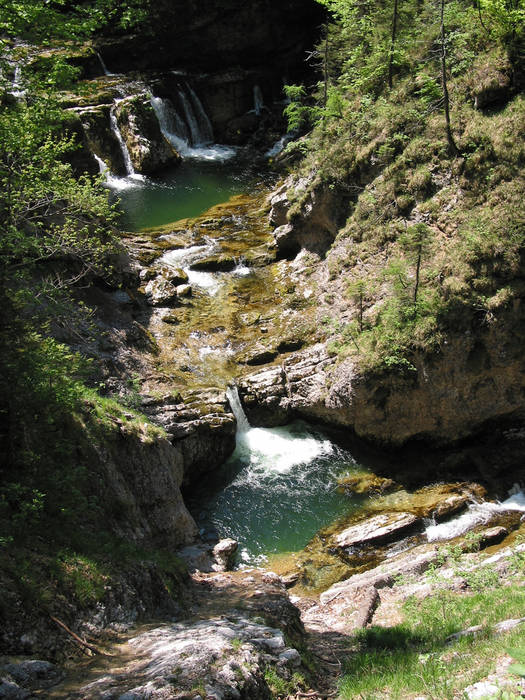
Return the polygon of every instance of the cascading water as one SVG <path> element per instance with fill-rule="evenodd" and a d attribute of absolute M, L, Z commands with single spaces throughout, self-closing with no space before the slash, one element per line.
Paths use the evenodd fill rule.
<path fill-rule="evenodd" d="M 96 54 L 100 63 L 102 69 L 105 76 L 112 76 L 116 75 L 116 74 L 109 71 L 100 53 L 96 51 Z"/>
<path fill-rule="evenodd" d="M 264 107 L 264 101 L 262 91 L 259 85 L 255 85 L 253 89 L 254 101 L 254 111 L 257 116 L 260 116 Z"/>
<path fill-rule="evenodd" d="M 241 435 L 245 433 L 251 428 L 239 398 L 238 389 L 236 385 L 232 385 L 227 388 L 226 395 L 233 413 L 237 422 L 237 434 Z"/>
<path fill-rule="evenodd" d="M 170 100 L 166 98 L 151 96 L 150 101 L 158 120 L 161 131 L 165 137 L 178 151 L 183 156 L 188 147 L 189 141 L 189 133 L 186 125 L 176 111 Z"/>
<path fill-rule="evenodd" d="M 209 120 L 198 97 L 190 86 L 186 88 L 181 86 L 178 93 L 180 102 L 183 107 L 184 117 L 179 114 L 170 99 L 152 96 L 151 103 L 157 117 L 161 131 L 165 137 L 183 158 L 199 160 L 219 161 L 231 158 L 236 154 L 235 148 L 213 144 L 213 131 Z"/>
<path fill-rule="evenodd" d="M 110 111 L 110 123 L 111 129 L 120 146 L 127 175 L 130 176 L 135 176 L 136 174 L 129 151 L 118 126 L 116 115 L 113 107 Z"/>
<path fill-rule="evenodd" d="M 485 524 L 493 518 L 495 514 L 510 511 L 517 511 L 525 513 L 525 494 L 519 487 L 515 487 L 507 499 L 500 503 L 489 502 L 475 503 L 470 504 L 466 512 L 459 516 L 441 524 L 430 523 L 426 529 L 426 535 L 429 542 L 449 540 L 464 534 L 477 526 Z"/>
<path fill-rule="evenodd" d="M 201 140 L 203 137 L 200 130 L 198 121 L 192 107 L 189 97 L 184 89 L 180 88 L 178 92 L 179 97 L 184 113 L 185 120 L 188 125 L 190 132 L 192 145 L 205 145 L 205 142 Z"/>
<path fill-rule="evenodd" d="M 229 387 L 227 396 L 237 421 L 236 449 L 224 467 L 220 481 L 214 485 L 206 484 L 206 490 L 198 499 L 199 503 L 196 517 L 204 528 L 216 529 L 221 536 L 233 537 L 240 542 L 240 555 L 243 563 L 254 564 L 264 561 L 268 553 L 296 551 L 302 548 L 318 529 L 352 509 L 352 503 L 348 497 L 337 492 L 335 479 L 340 473 L 355 468 L 355 462 L 350 454 L 299 421 L 283 427 L 269 428 L 251 427 L 244 413 L 235 387 Z M 355 508 L 360 501 L 356 499 Z"/>
<path fill-rule="evenodd" d="M 214 140 L 213 128 L 206 112 L 199 98 L 190 85 L 186 84 L 186 88 L 189 94 L 198 125 L 199 139 L 196 143 L 196 145 L 203 144 L 203 145 L 212 143 Z"/>

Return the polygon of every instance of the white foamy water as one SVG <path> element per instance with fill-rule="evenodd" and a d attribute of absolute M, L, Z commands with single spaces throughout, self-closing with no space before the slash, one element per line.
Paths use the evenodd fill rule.
<path fill-rule="evenodd" d="M 426 529 L 427 538 L 429 542 L 448 540 L 459 536 L 467 532 L 477 526 L 482 525 L 487 522 L 497 513 L 508 511 L 514 511 L 525 512 L 525 493 L 515 487 L 508 499 L 502 502 L 490 502 L 474 503 L 469 505 L 467 511 L 461 515 L 447 522 L 435 525 L 429 525 Z"/>
<path fill-rule="evenodd" d="M 212 273 L 192 270 L 187 266 L 184 270 L 188 277 L 189 285 L 198 287 L 204 290 L 209 294 L 213 296 L 218 292 L 220 285 L 216 274 Z"/>
<path fill-rule="evenodd" d="M 239 277 L 249 276 L 253 271 L 251 268 L 246 265 L 242 263 L 238 263 L 232 272 L 233 276 L 241 276 Z"/>
<path fill-rule="evenodd" d="M 200 288 L 213 296 L 218 292 L 220 285 L 220 276 L 215 273 L 195 270 L 190 269 L 190 265 L 196 261 L 213 253 L 218 247 L 214 240 L 206 244 L 172 250 L 165 253 L 161 258 L 161 262 L 178 268 L 182 268 L 188 277 L 188 282 L 191 286 Z"/>
<path fill-rule="evenodd" d="M 297 466 L 307 464 L 321 456 L 330 454 L 333 450 L 331 442 L 306 433 L 302 435 L 290 434 L 288 427 L 266 428 L 250 428 L 247 431 L 239 434 L 237 438 L 237 446 L 233 457 L 248 462 L 249 467 L 246 473 L 246 477 L 255 476 L 255 471 L 262 471 L 268 473 L 287 473 Z"/>
<path fill-rule="evenodd" d="M 172 266 L 179 267 L 183 266 L 203 256 L 204 253 L 209 254 L 213 249 L 213 247 L 209 245 L 196 245 L 185 248 L 174 249 L 166 252 L 161 258 L 161 262 L 165 263 Z"/>
<path fill-rule="evenodd" d="M 322 439 L 307 432 L 291 432 L 288 426 L 272 428 L 257 428 L 251 427 L 242 407 L 236 385 L 228 388 L 227 395 L 231 408 L 237 420 L 236 450 L 231 458 L 240 460 L 248 465 L 244 478 L 249 480 L 255 472 L 276 473 L 286 473 L 291 471 L 293 467 L 310 463 L 319 457 L 332 453 L 334 448 L 330 441 Z"/>

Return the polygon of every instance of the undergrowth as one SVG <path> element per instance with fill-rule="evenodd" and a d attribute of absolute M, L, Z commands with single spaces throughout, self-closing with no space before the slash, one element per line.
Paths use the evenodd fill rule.
<path fill-rule="evenodd" d="M 519 58 L 525 39 L 523 12 L 506 16 L 489 0 L 477 8 L 457 0 L 445 3 L 446 46 L 452 130 L 458 153 L 452 153 L 447 142 L 443 112 L 443 88 L 440 76 L 438 15 L 434 3 L 405 2 L 399 11 L 395 51 L 388 51 L 393 9 L 371 2 L 360 14 L 353 5 L 335 0 L 322 0 L 333 12 L 336 21 L 328 27 L 318 53 L 324 57 L 324 76 L 314 96 L 317 100 L 314 110 L 303 93 L 290 93 L 295 102 L 287 111 L 309 117 L 316 125 L 301 142 L 307 153 L 299 170 L 310 186 L 289 191 L 291 220 L 300 215 L 312 190 L 332 189 L 346 206 L 346 220 L 325 260 L 331 283 L 324 287 L 324 316 L 336 293 L 339 317 L 344 310 L 345 322 L 331 336 L 330 350 L 341 356 L 353 355 L 367 369 L 414 372 L 416 351 L 439 352 L 450 334 L 494 327 L 523 292 L 521 282 L 525 242 L 524 181 L 522 175 L 525 158 L 525 105 L 520 90 L 523 69 Z M 394 61 L 392 87 L 387 80 L 389 57 Z"/>

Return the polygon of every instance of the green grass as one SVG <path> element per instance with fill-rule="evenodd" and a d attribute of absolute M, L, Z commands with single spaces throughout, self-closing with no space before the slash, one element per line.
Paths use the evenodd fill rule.
<path fill-rule="evenodd" d="M 404 698 L 420 695 L 439 700 L 461 696 L 463 688 L 484 678 L 494 670 L 496 659 L 504 654 L 507 647 L 519 646 L 523 642 L 524 630 L 520 629 L 504 635 L 492 636 L 490 629 L 492 625 L 504 619 L 521 617 L 525 608 L 525 592 L 521 581 L 506 585 L 487 581 L 482 590 L 468 594 L 442 590 L 436 595 L 422 599 L 409 598 L 404 605 L 405 622 L 391 628 L 373 627 L 359 632 L 355 637 L 355 645 L 346 662 L 345 673 L 340 685 L 340 699 L 361 698 L 371 700 L 377 698 Z M 475 625 L 483 625 L 483 632 L 477 636 L 465 637 L 452 644 L 446 644 L 449 635 Z"/>

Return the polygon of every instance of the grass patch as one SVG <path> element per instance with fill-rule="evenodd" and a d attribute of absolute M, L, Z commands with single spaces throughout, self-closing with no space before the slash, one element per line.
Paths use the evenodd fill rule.
<path fill-rule="evenodd" d="M 523 629 L 518 629 L 505 635 L 492 636 L 490 627 L 503 619 L 521 617 L 525 608 L 525 592 L 521 581 L 507 585 L 489 583 L 480 590 L 468 594 L 442 590 L 437 595 L 423 599 L 409 598 L 403 606 L 405 619 L 403 623 L 391 628 L 374 627 L 360 631 L 355 638 L 355 647 L 345 663 L 345 674 L 340 685 L 340 698 L 402 698 L 418 694 L 437 699 L 460 697 L 463 688 L 486 677 L 494 668 L 496 659 L 504 654 L 506 647 L 516 647 L 523 639 Z M 465 637 L 452 644 L 445 643 L 448 636 L 474 625 L 483 625 L 483 632 L 476 636 Z"/>

